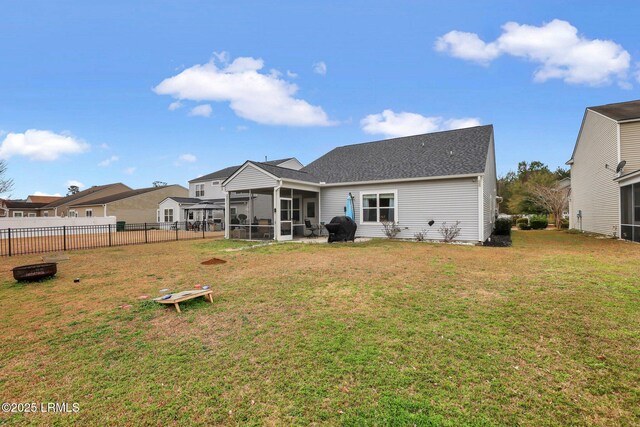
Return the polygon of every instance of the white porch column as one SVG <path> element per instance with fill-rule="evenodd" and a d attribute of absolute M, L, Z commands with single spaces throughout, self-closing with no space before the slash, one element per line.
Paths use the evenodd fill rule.
<path fill-rule="evenodd" d="M 279 212 L 280 198 L 280 187 L 276 187 L 274 190 L 274 198 L 273 196 L 274 204 L 273 216 L 274 220 L 273 222 L 274 226 L 274 240 L 280 240 L 280 216 Z"/>
<path fill-rule="evenodd" d="M 230 194 L 229 192 L 225 192 L 225 204 L 224 223 L 225 235 L 225 239 L 229 239 L 229 232 L 230 226 L 229 228 L 230 220 Z"/>

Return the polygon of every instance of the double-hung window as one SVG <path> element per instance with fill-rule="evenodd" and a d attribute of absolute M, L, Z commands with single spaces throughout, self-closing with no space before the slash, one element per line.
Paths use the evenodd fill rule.
<path fill-rule="evenodd" d="M 391 191 L 369 192 L 361 192 L 361 223 L 378 223 L 386 221 L 396 222 L 398 221 L 396 201 L 397 201 L 397 193 L 396 189 Z"/>
<path fill-rule="evenodd" d="M 168 208 L 168 209 L 164 209 L 164 222 L 169 223 L 173 222 L 174 220 L 173 208 Z"/>
<path fill-rule="evenodd" d="M 196 184 L 195 187 L 195 197 L 204 197 L 205 192 L 204 190 L 205 184 L 203 183 L 201 184 Z"/>

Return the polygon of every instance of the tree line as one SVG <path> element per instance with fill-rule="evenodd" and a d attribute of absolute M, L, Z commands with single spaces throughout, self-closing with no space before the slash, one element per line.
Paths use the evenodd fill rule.
<path fill-rule="evenodd" d="M 563 212 L 568 209 L 569 187 L 561 185 L 560 181 L 570 176 L 569 170 L 559 167 L 553 171 L 545 164 L 539 161 L 520 161 L 516 171 L 511 171 L 498 179 L 498 194 L 503 199 L 500 205 L 500 212 L 508 214 L 554 214 L 556 225 L 559 227 Z"/>

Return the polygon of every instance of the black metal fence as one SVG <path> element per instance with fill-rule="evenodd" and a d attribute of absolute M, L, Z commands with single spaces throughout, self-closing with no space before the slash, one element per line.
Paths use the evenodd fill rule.
<path fill-rule="evenodd" d="M 126 224 L 122 223 L 105 225 L 63 226 L 28 228 L 14 228 L 0 229 L 0 256 L 9 256 L 74 250 L 151 243 L 214 237 L 214 224 L 201 221 L 186 221 L 188 222 Z"/>

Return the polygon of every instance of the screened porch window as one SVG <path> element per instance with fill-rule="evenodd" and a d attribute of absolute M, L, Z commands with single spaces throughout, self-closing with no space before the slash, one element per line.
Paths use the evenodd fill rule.
<path fill-rule="evenodd" d="M 362 194 L 362 223 L 377 223 L 385 221 L 397 221 L 396 208 L 396 204 L 397 192 L 366 193 Z"/>
<path fill-rule="evenodd" d="M 620 237 L 627 240 L 631 240 L 636 242 L 640 242 L 640 183 L 633 184 L 621 187 L 621 224 Z"/>

